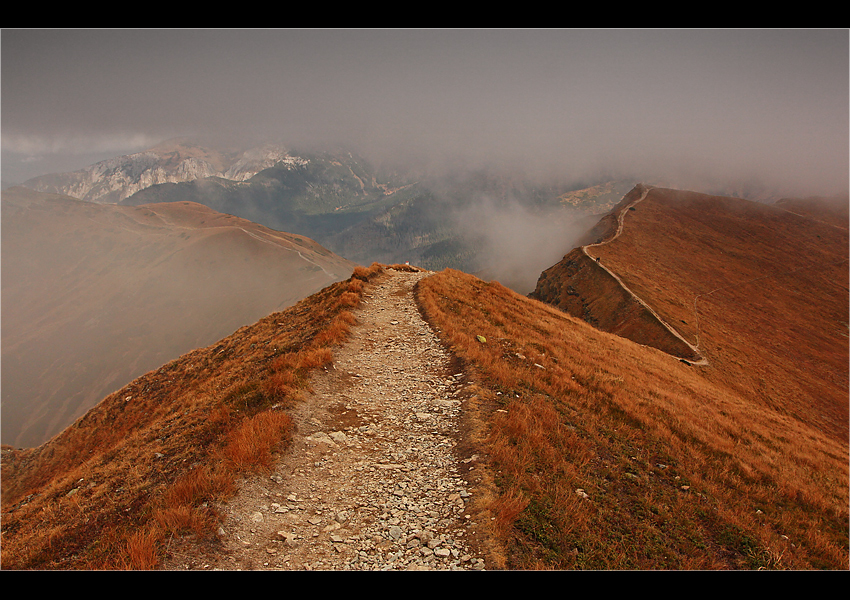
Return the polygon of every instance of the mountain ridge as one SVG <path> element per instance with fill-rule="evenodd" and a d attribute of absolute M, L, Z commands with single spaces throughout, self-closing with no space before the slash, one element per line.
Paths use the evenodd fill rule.
<path fill-rule="evenodd" d="M 785 376 L 761 362 L 770 354 L 742 355 L 719 334 L 734 326 L 752 348 L 758 329 L 750 331 L 749 312 L 728 311 L 728 301 L 712 295 L 722 312 L 701 307 L 700 346 L 711 360 L 707 366 L 686 365 L 670 354 L 600 330 L 545 303 L 453 269 L 424 276 L 412 289 L 418 311 L 452 355 L 452 380 L 465 382 L 460 392 L 443 400 L 461 399 L 460 437 L 452 455 L 462 473 L 476 482 L 470 499 L 462 500 L 492 569 L 847 569 L 847 441 L 839 406 L 846 398 L 846 344 L 837 348 L 839 372 L 813 371 L 805 376 L 822 387 L 806 390 L 793 383 L 807 362 L 787 363 Z M 117 419 L 123 410 L 149 413 L 150 430 L 123 437 L 137 445 L 140 469 L 155 469 L 157 451 L 168 461 L 162 478 L 133 472 L 127 451 L 103 447 L 90 432 L 63 450 L 59 439 L 37 450 L 4 452 L 4 539 L 4 568 L 156 567 L 168 558 L 168 548 L 179 548 L 178 568 L 199 568 L 230 557 L 220 551 L 229 530 L 217 528 L 234 492 L 198 449 L 228 447 L 229 436 L 204 432 L 205 445 L 189 443 L 182 434 L 204 421 L 221 428 L 233 418 L 272 418 L 311 398 L 296 391 L 310 380 L 285 365 L 300 365 L 299 353 L 328 350 L 306 362 L 321 368 L 351 371 L 357 364 L 335 365 L 335 351 L 359 325 L 360 303 L 393 301 L 373 297 L 389 267 L 374 265 L 286 310 L 154 371 L 106 399 L 80 426 Z M 298 431 L 284 425 L 275 439 L 282 454 L 246 478 L 245 489 L 266 489 L 272 496 L 258 511 L 264 520 L 293 519 L 281 533 L 265 534 L 245 553 L 269 568 L 287 568 L 288 544 L 299 546 L 311 568 L 327 568 L 323 552 L 344 553 L 360 533 L 346 528 L 350 515 L 315 530 L 309 528 L 329 521 L 311 511 L 298 521 L 299 508 L 322 511 L 321 500 L 286 496 L 290 471 L 277 470 Z M 635 245 L 635 233 L 658 234 L 645 224 L 678 211 L 714 222 L 737 203 L 687 192 L 654 189 L 628 216 L 621 235 L 594 251 L 643 298 L 653 298 L 630 271 L 649 260 L 623 262 L 642 251 L 665 251 L 675 242 Z M 393 564 L 427 554 L 416 531 L 402 529 L 399 514 L 365 511 L 382 529 L 363 545 L 364 554 L 384 548 Z M 754 255 L 741 254 L 730 244 L 726 271 L 744 274 L 785 250 L 760 245 L 751 233 L 777 230 L 761 226 L 739 239 Z M 197 495 L 188 508 L 158 503 L 189 482 L 174 467 L 195 463 Z M 811 221 L 787 220 L 771 208 L 733 211 L 736 220 L 723 230 L 738 232 L 748 218 L 797 227 Z M 677 229 L 660 220 L 670 237 L 696 244 L 702 270 L 714 265 L 696 225 Z M 81 516 L 96 517 L 84 508 L 114 493 L 123 525 L 117 531 L 106 514 L 86 527 Z M 336 443 L 367 434 L 349 406 L 339 405 Z M 836 297 L 846 307 L 847 289 L 812 280 L 806 282 L 827 307 Z M 391 455 L 381 465 L 402 477 L 391 493 L 404 498 L 404 457 Z M 792 319 L 796 353 L 781 356 L 788 361 L 800 361 L 809 342 Z M 819 226 L 820 244 L 842 247 L 836 227 Z M 322 477 L 334 453 L 329 450 L 304 477 Z M 70 449 L 90 462 L 67 464 L 61 456 Z M 36 527 L 36 514 L 53 534 L 52 547 Z M 386 391 L 399 387 L 400 371 L 388 379 Z M 46 462 L 52 454 L 59 461 L 52 476 Z M 815 265 L 809 255 L 792 267 Z M 79 515 L 60 526 L 57 515 Z M 783 301 L 770 310 L 794 307 Z M 349 381 L 359 377 L 336 373 Z"/>
<path fill-rule="evenodd" d="M 605 229 L 609 242 L 594 247 L 594 254 L 602 264 L 581 257 L 578 248 L 542 275 L 533 297 L 553 304 L 605 330 L 619 333 L 640 343 L 658 346 L 651 328 L 636 318 L 620 320 L 609 317 L 628 314 L 609 310 L 612 296 L 601 293 L 601 279 L 592 273 L 611 269 L 640 299 L 647 301 L 666 323 L 673 324 L 679 335 L 710 361 L 719 360 L 747 364 L 746 354 L 757 355 L 774 374 L 772 379 L 808 400 L 789 403 L 791 391 L 774 392 L 765 402 L 776 402 L 779 396 L 799 418 L 805 418 L 801 402 L 814 412 L 824 410 L 833 415 L 829 429 L 846 439 L 841 398 L 847 389 L 846 356 L 847 306 L 841 301 L 846 292 L 847 229 L 775 206 L 679 190 L 654 188 L 644 201 L 628 210 L 625 229 L 617 239 L 610 238 L 616 209 L 607 218 Z M 760 385 L 756 376 L 738 367 L 739 385 Z M 790 367 L 805 358 L 810 373 L 789 377 Z M 774 323 L 780 322 L 793 332 L 794 343 Z M 809 296 L 819 299 L 816 305 L 805 299 Z M 817 398 L 828 398 L 823 408 Z M 802 390 L 813 385 L 818 391 Z"/>
<path fill-rule="evenodd" d="M 299 153 L 309 163 L 290 167 L 274 166 L 240 183 L 215 177 L 151 186 L 121 201 L 124 205 L 189 200 L 278 229 L 308 235 L 338 254 L 361 264 L 412 262 L 433 271 L 448 267 L 474 272 L 488 272 L 518 287 L 534 287 L 521 272 L 523 265 L 505 264 L 531 262 L 534 273 L 571 245 L 566 232 L 583 227 L 577 221 L 583 211 L 563 198 L 564 185 L 534 183 L 518 175 L 490 169 L 434 175 L 383 170 L 347 150 Z M 612 186 L 602 186 L 581 196 L 595 211 L 608 204 Z M 534 247 L 527 249 L 529 237 L 522 234 L 543 226 L 547 233 L 536 237 Z"/>
<path fill-rule="evenodd" d="M 44 175 L 29 179 L 20 185 L 37 191 L 67 195 L 84 200 L 101 203 L 117 203 L 142 190 L 154 185 L 216 177 L 232 181 L 244 181 L 264 169 L 280 164 L 291 166 L 306 164 L 305 160 L 291 155 L 282 145 L 270 143 L 243 151 L 231 150 L 213 150 L 184 138 L 176 138 L 159 143 L 147 150 L 104 160 L 77 171 Z"/>
<path fill-rule="evenodd" d="M 180 354 L 218 339 L 242 325 L 295 302 L 335 280 L 343 279 L 355 266 L 306 237 L 279 232 L 198 204 L 184 203 L 136 207 L 99 204 L 18 188 L 3 190 L 3 442 L 23 446 L 44 442 L 116 387 Z"/>
<path fill-rule="evenodd" d="M 447 449 L 460 473 L 475 484 L 471 497 L 459 497 L 491 569 L 846 569 L 848 565 L 847 371 L 848 349 L 848 229 L 841 209 L 830 218 L 816 203 L 788 199 L 774 206 L 684 190 L 638 185 L 581 237 L 579 246 L 539 277 L 539 300 L 451 268 L 427 274 L 411 289 L 417 310 L 452 358 L 440 407 L 460 400 L 459 435 Z M 230 559 L 221 551 L 229 530 L 218 529 L 240 482 L 262 496 L 256 512 L 270 522 L 308 510 L 311 516 L 265 532 L 244 555 L 248 569 L 286 558 L 289 544 L 301 545 L 307 565 L 328 569 L 324 553 L 343 553 L 353 544 L 399 568 L 439 547 L 443 557 L 454 540 L 427 540 L 393 510 L 370 512 L 367 522 L 383 528 L 363 536 L 341 512 L 328 524 L 320 498 L 288 497 L 287 449 L 302 435 L 288 414 L 310 400 L 311 369 L 342 370 L 334 361 L 368 304 L 394 306 L 392 298 L 374 297 L 387 277 L 421 268 L 375 263 L 283 310 L 150 371 L 106 397 L 70 427 L 37 448 L 3 450 L 3 568 L 198 568 Z M 135 206 L 147 228 L 196 220 L 210 208 L 179 202 Z M 369 429 L 345 396 L 334 399 L 339 426 L 331 440 L 367 440 Z M 348 465 L 393 472 L 392 496 L 405 499 L 412 451 L 397 450 L 374 465 Z M 384 198 L 376 182 L 340 160 L 326 182 L 343 173 L 363 194 L 364 206 Z M 252 257 L 271 246 L 270 229 L 228 227 L 227 243 L 253 242 Z M 324 441 L 326 452 L 305 466 L 301 490 L 314 489 L 333 460 L 333 444 Z M 649 343 L 667 331 L 658 324 L 669 323 L 700 355 L 685 356 L 675 348 Z M 273 167 L 255 176 L 256 189 L 287 185 L 286 167 Z M 584 298 L 574 316 L 552 305 L 564 294 Z M 256 463 L 230 470 L 238 448 L 257 453 Z M 399 391 L 403 368 L 396 367 L 383 391 Z M 358 379 L 356 360 L 336 375 L 349 382 Z M 205 184 L 239 189 L 247 184 L 208 177 Z M 380 212 L 378 222 L 390 232 L 401 223 Z M 412 222 L 422 218 L 413 202 L 403 206 Z M 345 219 L 350 208 L 324 198 Z M 177 184 L 162 184 L 141 194 L 154 195 Z M 427 412 L 413 412 L 408 418 L 427 423 Z M 169 552 L 193 556 L 186 567 Z M 161 211 L 170 206 L 185 209 L 165 218 Z M 380 341 L 393 351 L 404 340 Z M 563 268 L 571 256 L 579 268 Z M 236 513 L 244 522 L 257 514 Z"/>

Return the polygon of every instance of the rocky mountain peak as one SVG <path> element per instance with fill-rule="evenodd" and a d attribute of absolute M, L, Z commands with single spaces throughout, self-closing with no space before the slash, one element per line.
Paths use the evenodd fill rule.
<path fill-rule="evenodd" d="M 290 166 L 305 165 L 308 159 L 290 155 L 284 147 L 278 144 L 266 144 L 243 151 L 227 152 L 201 146 L 187 139 L 179 138 L 163 142 L 147 150 L 101 161 L 76 172 L 44 175 L 29 180 L 22 185 L 36 191 L 61 194 L 84 200 L 100 203 L 115 204 L 141 190 L 158 184 L 185 182 L 210 177 L 216 177 L 236 181 L 245 181 L 261 171 L 281 163 Z"/>

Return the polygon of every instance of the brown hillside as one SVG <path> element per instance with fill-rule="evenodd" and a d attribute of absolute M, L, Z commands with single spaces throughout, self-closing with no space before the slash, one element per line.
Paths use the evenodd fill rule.
<path fill-rule="evenodd" d="M 489 461 L 489 496 L 477 498 L 478 521 L 491 523 L 503 567 L 521 569 L 736 569 L 741 568 L 848 569 L 848 452 L 846 438 L 828 433 L 811 419 L 794 419 L 791 410 L 775 409 L 741 385 L 728 385 L 741 370 L 721 359 L 706 367 L 688 366 L 665 353 L 601 331 L 546 304 L 519 295 L 502 286 L 449 270 L 421 281 L 417 291 L 424 314 L 456 354 L 478 385 L 464 406 L 470 440 Z M 712 344 L 709 355 L 719 358 Z"/>
<path fill-rule="evenodd" d="M 710 364 L 704 376 L 731 388 L 758 405 L 789 415 L 846 442 L 848 434 L 848 230 L 771 206 L 737 199 L 664 189 L 652 189 L 643 201 L 626 211 L 622 233 L 614 241 L 588 249 L 591 255 L 622 279 L 624 283 L 701 352 Z M 546 275 L 540 279 L 549 291 L 545 298 L 554 302 L 568 294 L 575 282 Z M 606 301 L 595 296 L 606 288 L 597 283 L 585 289 L 585 305 L 610 308 Z M 604 313 L 593 316 L 601 323 L 614 318 Z M 570 275 L 564 264 L 549 271 Z M 641 343 L 647 343 L 643 337 L 632 337 Z"/>
<path fill-rule="evenodd" d="M 690 348 L 668 330 L 661 322 L 614 279 L 610 274 L 603 270 L 578 247 L 557 264 L 541 274 L 535 290 L 529 297 L 548 302 L 569 314 L 580 317 L 597 328 L 664 351 L 670 354 L 684 359 L 695 360 L 699 358 Z"/>
<path fill-rule="evenodd" d="M 638 184 L 630 190 L 617 202 L 614 205 L 609 212 L 601 217 L 578 242 L 578 246 L 600 243 L 611 239 L 616 235 L 618 228 L 618 217 L 627 206 L 639 200 L 647 188 L 642 184 Z"/>
<path fill-rule="evenodd" d="M 785 198 L 779 200 L 774 204 L 778 207 L 788 211 L 846 229 L 850 220 L 850 200 L 846 194 L 844 196 L 830 197 Z"/>
<path fill-rule="evenodd" d="M 212 503 L 231 497 L 235 478 L 268 469 L 274 451 L 286 448 L 292 426 L 286 411 L 302 397 L 311 370 L 329 365 L 333 358 L 331 347 L 344 339 L 355 320 L 350 310 L 359 305 L 364 283 L 382 272 L 380 266 L 369 269 L 358 267 L 350 279 L 332 285 L 280 313 L 272 314 L 205 348 L 197 349 L 137 379 L 107 397 L 60 434 L 38 448 L 19 450 L 3 447 L 2 568 L 11 569 L 154 568 L 169 538 L 191 534 L 200 541 L 214 538 L 219 517 Z"/>
<path fill-rule="evenodd" d="M 460 439 L 453 449 L 460 475 L 475 485 L 464 511 L 488 549 L 487 568 L 546 569 L 724 569 L 735 568 L 846 569 L 848 565 L 848 483 L 847 442 L 752 399 L 701 367 L 689 366 L 665 353 L 601 331 L 546 304 L 519 295 L 501 285 L 451 270 L 423 278 L 414 288 L 420 311 L 456 358 L 451 373 L 462 374 Z M 3 452 L 3 568 L 153 568 L 166 547 L 188 536 L 212 548 L 220 500 L 231 498 L 233 477 L 259 472 L 264 482 L 271 450 L 288 446 L 290 424 L 285 413 L 309 383 L 308 372 L 332 362 L 334 345 L 347 337 L 366 282 L 381 274 L 382 268 L 357 269 L 349 281 L 336 284 L 209 347 L 189 353 L 111 395 L 66 431 L 38 449 Z M 298 477 L 323 477 L 324 470 L 303 468 Z"/>
<path fill-rule="evenodd" d="M 541 273 L 534 291 L 528 297 L 549 303 L 572 315 L 579 317 L 600 329 L 664 351 L 670 354 L 690 361 L 703 359 L 698 352 L 684 340 L 647 305 L 632 293 L 617 276 L 587 253 L 585 246 L 609 243 L 621 233 L 623 216 L 634 204 L 643 200 L 648 188 L 640 184 L 623 196 L 621 200 L 587 232 L 579 242 L 580 246 L 571 251 L 558 263 Z"/>
<path fill-rule="evenodd" d="M 2 193 L 2 382 L 2 443 L 18 446 L 35 446 L 54 436 L 108 394 L 146 372 L 193 349 L 208 345 L 246 324 L 290 305 L 332 282 L 345 278 L 355 266 L 304 237 L 280 233 L 190 202 L 133 207 L 96 204 L 14 187 Z"/>

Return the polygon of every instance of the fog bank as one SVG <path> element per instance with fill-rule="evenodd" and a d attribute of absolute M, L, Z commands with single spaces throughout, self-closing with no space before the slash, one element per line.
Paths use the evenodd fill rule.
<path fill-rule="evenodd" d="M 79 155 L 78 169 L 87 165 L 96 149 L 136 151 L 168 137 L 191 135 L 243 143 L 276 139 L 293 146 L 348 142 L 377 161 L 395 161 L 435 169 L 445 165 L 520 164 L 535 177 L 584 178 L 604 169 L 644 175 L 649 172 L 683 182 L 722 178 L 745 179 L 824 195 L 848 187 L 848 30 L 497 30 L 286 29 L 280 30 L 2 30 L 3 180 L 21 180 L 39 174 L 67 169 Z"/>

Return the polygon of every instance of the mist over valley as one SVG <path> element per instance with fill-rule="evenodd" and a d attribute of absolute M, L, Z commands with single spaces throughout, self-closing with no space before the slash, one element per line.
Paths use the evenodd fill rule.
<path fill-rule="evenodd" d="M 3 388 L 3 443 L 19 446 L 39 445 L 63 429 L 112 391 L 190 350 L 209 344 L 348 275 L 355 266 L 305 237 L 273 231 L 236 217 L 215 212 L 202 205 L 187 202 L 136 208 L 97 204 L 19 187 L 2 191 L 3 324 L 2 366 Z"/>

